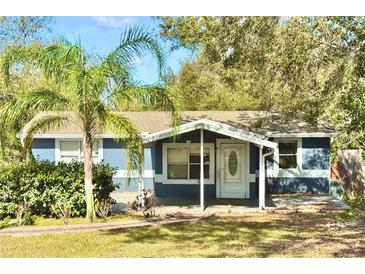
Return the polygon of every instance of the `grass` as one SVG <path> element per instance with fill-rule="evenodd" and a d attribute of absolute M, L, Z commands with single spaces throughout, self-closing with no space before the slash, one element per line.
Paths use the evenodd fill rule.
<path fill-rule="evenodd" d="M 124 215 L 118 215 L 114 216 L 110 216 L 104 219 L 98 218 L 95 223 L 110 222 L 125 222 L 129 221 L 140 220 L 144 218 L 142 216 Z M 35 217 L 35 221 L 34 225 L 37 226 L 47 226 L 60 225 L 64 225 L 63 221 L 61 219 L 53 218 Z M 71 218 L 69 224 L 88 224 L 88 220 L 86 218 L 80 217 L 78 218 Z"/>
<path fill-rule="evenodd" d="M 235 216 L 228 215 L 216 217 L 194 223 L 133 229 L 109 232 L 68 233 L 57 235 L 49 235 L 22 237 L 14 237 L 0 236 L 0 257 L 361 257 L 365 256 L 365 228 L 361 221 L 350 219 L 343 219 L 338 215 L 322 213 L 294 213 L 290 214 L 280 213 L 248 213 L 243 215 Z"/>

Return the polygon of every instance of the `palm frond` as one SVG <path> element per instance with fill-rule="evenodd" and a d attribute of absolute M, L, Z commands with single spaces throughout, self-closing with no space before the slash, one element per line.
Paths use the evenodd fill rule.
<path fill-rule="evenodd" d="M 179 102 L 177 97 L 172 93 L 170 89 L 165 88 L 158 86 L 144 86 L 130 85 L 119 91 L 116 87 L 110 97 L 110 101 L 116 106 L 124 101 L 135 101 L 140 103 L 153 109 L 168 111 L 171 113 L 171 122 L 173 127 L 175 128 L 179 125 L 180 121 Z"/>
<path fill-rule="evenodd" d="M 120 42 L 119 46 L 113 51 L 105 58 L 105 63 L 109 65 L 109 67 L 120 68 L 118 72 L 123 72 L 127 74 L 129 67 L 134 65 L 135 62 L 140 58 L 142 58 L 148 54 L 154 55 L 157 61 L 160 77 L 163 73 L 165 68 L 165 58 L 162 50 L 156 38 L 149 32 L 147 28 L 139 26 L 128 28 L 121 34 Z"/>
<path fill-rule="evenodd" d="M 140 176 L 142 176 L 143 164 L 144 161 L 143 144 L 142 138 L 138 131 L 130 120 L 121 114 L 109 112 L 104 122 L 107 129 L 111 130 L 115 133 L 117 137 L 115 138 L 117 142 L 123 142 L 127 150 L 128 161 L 127 166 L 127 173 L 129 174 L 131 170 L 138 170 Z"/>
<path fill-rule="evenodd" d="M 71 75 L 73 74 L 74 70 L 80 67 L 84 67 L 86 65 L 87 59 L 84 53 L 84 51 L 80 43 L 73 44 L 65 39 L 61 39 L 58 41 L 50 45 L 45 47 L 42 53 L 42 59 L 38 63 L 39 66 L 44 74 L 49 78 L 56 78 L 59 82 L 68 80 Z"/>
<path fill-rule="evenodd" d="M 43 49 L 39 43 L 35 43 L 29 46 L 19 45 L 14 45 L 6 47 L 3 51 L 1 55 L 0 64 L 0 68 L 1 78 L 3 79 L 5 87 L 8 87 L 10 83 L 11 70 L 13 66 L 18 64 L 25 63 L 29 65 L 36 65 L 41 58 L 42 53 Z"/>
<path fill-rule="evenodd" d="M 68 113 L 56 112 L 58 113 L 41 113 L 41 114 L 34 117 L 27 125 L 24 129 L 23 133 L 25 136 L 23 140 L 23 147 L 25 151 L 29 150 L 32 144 L 34 134 L 39 131 L 45 131 L 51 128 L 57 128 L 63 126 L 66 122 L 70 120 L 71 115 Z"/>
<path fill-rule="evenodd" d="M 66 98 L 59 94 L 50 90 L 44 89 L 22 93 L 3 103 L 0 107 L 0 127 L 7 130 L 0 131 L 0 147 L 2 147 L 6 142 L 7 135 L 12 132 L 14 136 L 28 120 L 36 113 L 40 111 L 63 110 L 68 108 L 69 102 Z"/>

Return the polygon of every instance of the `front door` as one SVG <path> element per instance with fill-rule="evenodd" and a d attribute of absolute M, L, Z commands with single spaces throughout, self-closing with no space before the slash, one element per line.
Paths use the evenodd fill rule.
<path fill-rule="evenodd" d="M 223 163 L 221 166 L 222 170 L 221 183 L 221 198 L 245 198 L 245 180 L 244 182 L 245 175 L 245 165 L 244 161 L 245 149 L 245 144 L 222 144 L 221 157 L 221 163 Z"/>

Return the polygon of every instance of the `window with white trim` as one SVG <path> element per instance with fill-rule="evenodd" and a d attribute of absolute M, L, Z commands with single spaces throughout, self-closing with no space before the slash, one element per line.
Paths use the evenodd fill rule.
<path fill-rule="evenodd" d="M 167 148 L 167 179 L 183 179 L 187 180 L 196 179 L 200 179 L 200 147 L 194 146 L 189 147 L 171 147 Z M 210 176 L 210 148 L 204 148 L 204 178 L 209 180 Z"/>
<path fill-rule="evenodd" d="M 83 161 L 84 159 L 83 148 L 82 141 L 74 140 L 61 140 L 59 141 L 60 153 L 60 157 L 59 161 L 66 162 L 68 163 L 74 160 L 77 161 Z M 92 156 L 93 158 L 93 162 L 98 162 L 99 156 L 99 142 L 95 142 L 93 148 Z"/>
<path fill-rule="evenodd" d="M 295 140 L 280 140 L 279 143 L 279 168 L 282 169 L 293 169 L 297 168 L 297 160 L 298 142 Z"/>

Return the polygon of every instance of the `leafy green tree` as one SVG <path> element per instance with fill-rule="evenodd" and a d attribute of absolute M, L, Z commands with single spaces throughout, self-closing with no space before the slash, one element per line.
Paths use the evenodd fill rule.
<path fill-rule="evenodd" d="M 341 137 L 337 139 L 339 147 L 357 147 L 365 142 L 363 109 L 365 62 L 365 17 L 210 17 L 158 17 L 161 35 L 173 43 L 173 48 L 184 47 L 194 52 L 197 58 L 184 64 L 182 69 L 170 84 L 175 93 L 184 98 L 182 108 L 209 109 L 230 104 L 231 109 L 255 109 L 279 112 L 289 119 L 300 118 L 315 126 L 321 118 L 330 119 L 334 122 Z M 208 101 L 205 95 L 213 89 L 210 82 L 215 82 L 214 87 L 219 87 L 219 93 L 227 95 L 217 100 Z M 195 93 L 194 105 L 190 105 L 189 90 Z M 229 103 L 235 95 L 237 100 L 243 107 Z M 207 82 L 205 71 L 209 71 L 212 75 Z M 213 91 L 210 97 L 214 97 Z"/>
<path fill-rule="evenodd" d="M 21 45 L 28 44 L 34 41 L 44 41 L 47 33 L 50 33 L 51 29 L 51 24 L 54 20 L 50 17 L 38 16 L 0 16 L 0 48 L 10 44 L 14 44 Z"/>
<path fill-rule="evenodd" d="M 7 127 L 15 129 L 19 126 L 19 121 L 25 122 L 30 115 L 31 119 L 24 130 L 25 135 L 24 146 L 27 151 L 31 147 L 33 133 L 51 127 L 61 127 L 66 123 L 70 122 L 80 126 L 83 136 L 84 170 L 84 180 L 87 209 L 87 217 L 91 223 L 95 217 L 95 213 L 93 197 L 92 149 L 96 136 L 106 130 L 111 130 L 117 135 L 116 139 L 125 143 L 128 153 L 128 169 L 134 168 L 139 170 L 141 175 L 143 156 L 143 144 L 140 134 L 131 121 L 121 114 L 119 106 L 122 100 L 135 100 L 148 104 L 158 105 L 165 110 L 171 110 L 173 122 L 177 122 L 178 114 L 174 99 L 168 91 L 159 87 L 147 87 L 137 86 L 130 75 L 134 58 L 141 58 L 149 53 L 154 55 L 158 62 L 161 73 L 164 67 L 164 57 L 158 42 L 146 29 L 138 27 L 128 29 L 122 34 L 119 46 L 103 58 L 97 61 L 86 53 L 80 43 L 75 44 L 64 40 L 43 47 L 38 44 L 30 46 L 17 46 L 7 48 L 2 57 L 1 70 L 6 86 L 9 86 L 11 72 L 13 67 L 22 63 L 30 65 L 39 69 L 46 79 L 53 83 L 37 89 L 16 94 L 0 106 L 0 124 L 2 128 Z"/>

